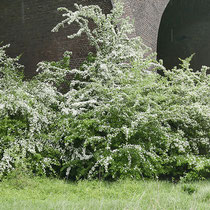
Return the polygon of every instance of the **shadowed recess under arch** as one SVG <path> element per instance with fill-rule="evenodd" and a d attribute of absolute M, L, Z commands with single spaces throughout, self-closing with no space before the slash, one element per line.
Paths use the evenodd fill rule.
<path fill-rule="evenodd" d="M 202 65 L 210 66 L 210 11 L 210 0 L 171 0 L 166 8 L 161 21 L 159 32 L 157 48 L 158 55 L 158 59 L 164 59 L 164 64 L 167 68 L 171 68 L 176 65 L 180 64 L 179 58 L 183 59 L 190 56 L 191 54 L 196 53 L 191 63 L 191 66 L 195 71 L 200 69 Z"/>

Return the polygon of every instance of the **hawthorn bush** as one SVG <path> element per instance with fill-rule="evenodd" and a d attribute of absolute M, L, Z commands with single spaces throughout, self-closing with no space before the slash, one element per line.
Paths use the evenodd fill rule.
<path fill-rule="evenodd" d="M 96 49 L 96 54 L 89 59 L 78 69 L 69 69 L 70 52 L 66 52 L 62 60 L 58 62 L 42 62 L 38 64 L 38 75 L 29 81 L 25 81 L 21 71 L 23 67 L 18 64 L 18 58 L 12 59 L 5 54 L 5 47 L 0 48 L 0 176 L 4 177 L 19 169 L 40 175 L 52 175 L 75 180 L 83 178 L 88 179 L 98 178 L 110 180 L 127 177 L 139 179 L 146 178 L 164 178 L 193 180 L 208 177 L 210 173 L 210 137 L 209 130 L 210 124 L 209 111 L 209 76 L 206 72 L 208 68 L 204 67 L 198 72 L 193 72 L 189 63 L 191 58 L 182 61 L 180 66 L 167 71 L 160 63 L 156 61 L 148 48 L 144 45 L 139 37 L 128 38 L 134 29 L 129 19 L 122 19 L 123 7 L 119 2 L 109 15 L 104 15 L 98 6 L 87 6 L 75 5 L 77 9 L 74 13 L 65 8 L 60 8 L 65 19 L 52 30 L 57 31 L 61 27 L 75 22 L 79 24 L 80 30 L 75 34 L 68 36 L 73 39 L 85 32 L 90 42 Z M 89 29 L 88 24 L 91 19 L 96 25 L 94 30 Z M 156 73 L 157 68 L 164 71 L 164 77 Z M 69 81 L 67 75 L 71 75 Z"/>

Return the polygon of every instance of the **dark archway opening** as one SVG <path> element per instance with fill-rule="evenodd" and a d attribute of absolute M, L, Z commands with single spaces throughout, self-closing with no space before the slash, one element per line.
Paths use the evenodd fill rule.
<path fill-rule="evenodd" d="M 20 61 L 25 67 L 25 74 L 27 78 L 30 78 L 36 74 L 36 69 L 37 63 L 44 60 L 47 61 L 51 61 L 60 59 L 66 50 L 73 51 L 71 62 L 72 67 L 78 66 L 85 59 L 89 52 L 93 50 L 89 45 L 85 36 L 72 40 L 67 39 L 67 35 L 74 33 L 78 29 L 77 25 L 72 25 L 71 27 L 62 29 L 57 33 L 52 33 L 51 30 L 56 24 L 62 20 L 62 16 L 57 10 L 58 7 L 66 7 L 72 10 L 75 10 L 74 3 L 85 5 L 95 4 L 100 6 L 105 13 L 109 13 L 112 8 L 111 0 L 1 0 L 0 7 L 0 43 L 3 42 L 3 45 L 11 44 L 7 51 L 8 55 L 12 57 L 22 54 Z"/>
<path fill-rule="evenodd" d="M 210 66 L 210 0 L 171 0 L 166 8 L 161 21 L 159 32 L 157 51 L 158 55 L 158 59 L 163 59 L 165 67 L 169 69 L 173 67 L 173 66 L 177 66 L 180 62 L 178 58 L 182 58 L 183 59 L 190 56 L 191 54 L 195 53 L 195 55 L 191 62 L 191 66 L 195 71 L 200 69 L 202 65 Z"/>

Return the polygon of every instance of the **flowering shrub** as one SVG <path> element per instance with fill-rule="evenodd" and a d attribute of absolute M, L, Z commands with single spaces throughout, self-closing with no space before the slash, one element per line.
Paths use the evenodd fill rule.
<path fill-rule="evenodd" d="M 0 176 L 6 174 L 17 167 L 26 167 L 44 174 L 46 167 L 49 167 L 57 161 L 54 157 L 45 156 L 45 150 L 47 147 L 51 147 L 51 142 L 48 142 L 47 139 L 43 138 L 49 131 L 51 125 L 57 117 L 61 107 L 62 96 L 54 84 L 59 84 L 66 79 L 63 78 L 70 71 L 64 68 L 66 67 L 65 61 L 69 59 L 67 54 L 62 61 L 58 62 L 56 67 L 55 62 L 49 63 L 40 62 L 38 70 L 45 69 L 31 81 L 24 81 L 22 71 L 23 67 L 17 63 L 18 58 L 13 59 L 6 56 L 5 51 L 6 46 L 1 48 L 0 49 L 0 130 Z M 58 65 L 63 68 L 58 68 Z"/>
<path fill-rule="evenodd" d="M 16 168 L 21 167 L 38 174 L 53 174 L 71 179 L 90 178 L 116 179 L 121 177 L 144 178 L 164 178 L 168 177 L 194 179 L 202 177 L 208 177 L 210 170 L 209 151 L 210 147 L 209 136 L 209 77 L 206 73 L 207 67 L 203 67 L 200 72 L 193 72 L 189 65 L 189 59 L 183 60 L 181 67 L 166 71 L 163 66 L 154 59 L 154 55 L 149 53 L 149 49 L 144 45 L 139 37 L 133 38 L 127 37 L 134 31 L 129 19 L 121 19 L 123 8 L 121 4 L 116 3 L 116 6 L 109 15 L 104 15 L 98 6 L 90 6 L 84 7 L 76 5 L 77 10 L 73 12 L 65 8 L 61 8 L 66 19 L 57 25 L 52 31 L 57 31 L 61 27 L 74 22 L 79 24 L 80 30 L 68 38 L 73 38 L 82 34 L 86 33 L 91 45 L 95 46 L 96 54 L 78 69 L 69 70 L 70 54 L 65 52 L 63 60 L 56 62 L 41 62 L 38 68 L 39 74 L 30 81 L 24 81 L 23 76 L 18 70 L 22 68 L 15 59 L 8 58 L 5 54 L 4 48 L 0 48 L 0 156 L 0 175 L 6 175 Z M 95 24 L 95 30 L 90 30 L 88 26 L 91 19 Z M 155 69 L 163 69 L 165 76 L 163 77 L 157 74 Z M 66 75 L 71 75 L 71 80 L 67 79 Z M 62 86 L 69 87 L 63 90 Z"/>

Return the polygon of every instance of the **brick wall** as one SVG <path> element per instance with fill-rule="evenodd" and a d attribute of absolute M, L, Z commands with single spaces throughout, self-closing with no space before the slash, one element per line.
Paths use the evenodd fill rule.
<path fill-rule="evenodd" d="M 83 61 L 89 51 L 93 49 L 88 44 L 85 36 L 72 40 L 67 39 L 66 36 L 73 33 L 78 29 L 76 24 L 61 30 L 57 33 L 51 33 L 51 29 L 61 20 L 61 15 L 57 12 L 57 8 L 64 6 L 74 11 L 74 3 L 83 4 L 81 5 L 95 4 L 100 6 L 106 14 L 112 9 L 111 1 L 107 0 L 0 0 L 0 42 L 4 40 L 4 44 L 11 44 L 10 50 L 9 48 L 7 53 L 11 56 L 22 54 L 20 62 L 25 65 L 25 73 L 28 78 L 35 74 L 36 66 L 39 61 L 46 60 L 56 60 L 62 57 L 64 51 L 69 50 L 73 51 L 72 62 L 72 67 L 76 66 Z"/>
<path fill-rule="evenodd" d="M 85 35 L 75 40 L 68 40 L 66 37 L 67 34 L 71 34 L 77 30 L 77 25 L 74 25 L 70 28 L 63 29 L 58 33 L 51 33 L 51 29 L 59 22 L 60 16 L 56 10 L 59 7 L 64 6 L 73 10 L 73 5 L 75 2 L 83 5 L 96 4 L 102 7 L 103 11 L 107 13 L 111 10 L 112 6 L 113 0 L 0 0 L 0 41 L 4 41 L 4 44 L 11 43 L 11 47 L 8 51 L 10 56 L 15 56 L 22 53 L 21 63 L 23 63 L 26 67 L 25 72 L 26 76 L 30 77 L 34 75 L 37 63 L 42 60 L 56 60 L 62 57 L 63 52 L 67 50 L 73 51 L 72 64 L 73 67 L 78 65 L 86 57 L 88 52 L 92 50 L 88 44 Z M 161 18 L 164 10 L 169 1 L 170 0 L 123 0 L 125 4 L 125 14 L 135 20 L 135 26 L 136 30 L 135 35 L 140 35 L 146 44 L 156 52 L 158 32 Z"/>

